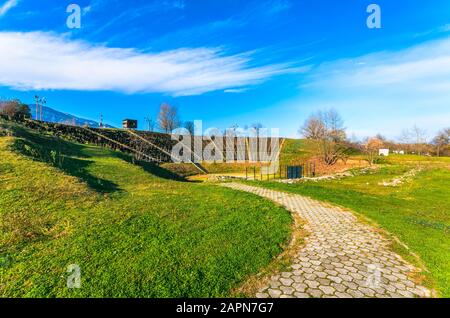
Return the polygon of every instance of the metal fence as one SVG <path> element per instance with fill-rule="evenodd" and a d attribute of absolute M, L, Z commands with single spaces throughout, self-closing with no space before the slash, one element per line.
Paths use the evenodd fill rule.
<path fill-rule="evenodd" d="M 271 172 L 267 168 L 265 172 L 262 167 L 247 167 L 245 171 L 245 176 L 246 180 L 262 180 L 260 181 L 269 180 L 277 180 L 296 179 L 309 178 L 316 177 L 316 163 L 307 163 L 302 165 L 292 166 L 279 166 L 279 168 Z"/>

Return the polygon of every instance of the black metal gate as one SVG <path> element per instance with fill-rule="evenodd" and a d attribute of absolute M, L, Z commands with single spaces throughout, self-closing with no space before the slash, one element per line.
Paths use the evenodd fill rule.
<path fill-rule="evenodd" d="M 301 166 L 288 166 L 287 169 L 287 179 L 299 179 L 303 178 L 303 167 Z"/>

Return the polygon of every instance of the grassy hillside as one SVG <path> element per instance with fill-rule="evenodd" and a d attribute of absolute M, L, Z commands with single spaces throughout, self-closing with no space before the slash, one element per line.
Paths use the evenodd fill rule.
<path fill-rule="evenodd" d="M 391 162 L 397 163 L 386 166 L 375 173 L 337 180 L 293 184 L 263 183 L 263 186 L 304 195 L 343 206 L 351 209 L 368 217 L 378 223 L 381 227 L 394 234 L 414 252 L 420 257 L 429 271 L 429 276 L 437 289 L 442 296 L 450 297 L 450 184 L 450 168 L 448 158 L 438 159 L 433 159 L 433 164 L 425 164 L 422 156 L 419 161 L 414 161 L 412 157 L 400 157 L 390 157 Z M 378 184 L 384 181 L 388 182 L 401 176 L 412 169 L 421 166 L 423 170 L 398 187 L 388 187 Z"/>
<path fill-rule="evenodd" d="M 313 157 L 316 151 L 315 146 L 312 141 L 304 139 L 286 139 L 284 145 L 280 154 L 280 163 L 282 166 L 291 165 L 302 164 L 312 157 Z"/>
<path fill-rule="evenodd" d="M 15 132 L 16 137 L 0 137 L 0 297 L 205 297 L 229 296 L 231 289 L 238 286 L 248 277 L 266 266 L 280 252 L 290 236 L 291 217 L 287 211 L 255 196 L 205 184 L 188 183 L 174 180 L 176 176 L 160 168 L 150 165 L 137 166 L 130 163 L 130 158 L 120 153 L 102 149 L 93 146 L 76 144 L 37 134 L 23 128 L 3 123 Z M 66 288 L 67 268 L 72 263 L 81 267 L 81 289 Z"/>

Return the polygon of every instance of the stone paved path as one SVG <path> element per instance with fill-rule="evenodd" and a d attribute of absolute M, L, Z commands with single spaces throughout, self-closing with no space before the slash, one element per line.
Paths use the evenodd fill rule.
<path fill-rule="evenodd" d="M 289 270 L 271 277 L 268 285 L 261 289 L 256 296 L 260 298 L 287 298 L 330 297 L 348 298 L 381 297 L 397 298 L 408 297 L 430 297 L 430 290 L 416 284 L 409 276 L 416 269 L 407 263 L 399 256 L 389 249 L 389 242 L 380 235 L 374 228 L 359 221 L 352 213 L 299 195 L 291 194 L 235 183 L 228 183 L 223 186 L 234 189 L 253 193 L 270 199 L 280 204 L 293 213 L 298 213 L 306 223 L 305 228 L 310 234 L 298 252 Z"/>

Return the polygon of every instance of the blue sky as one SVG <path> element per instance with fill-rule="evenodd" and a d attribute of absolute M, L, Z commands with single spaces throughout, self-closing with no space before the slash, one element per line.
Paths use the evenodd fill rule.
<path fill-rule="evenodd" d="M 295 137 L 300 126 L 311 112 L 334 107 L 344 117 L 349 134 L 360 138 L 380 132 L 391 138 L 397 138 L 403 129 L 416 124 L 426 129 L 430 137 L 439 129 L 450 126 L 450 2 L 446 0 L 421 1 L 403 0 L 219 0 L 160 0 L 156 1 L 82 0 L 62 1 L 0 0 L 0 97 L 16 97 L 32 104 L 34 94 L 45 96 L 50 107 L 96 120 L 102 115 L 108 123 L 118 126 L 124 117 L 140 119 L 142 129 L 145 116 L 155 117 L 161 102 L 169 102 L 179 107 L 182 120 L 203 120 L 205 127 L 225 128 L 235 124 L 242 126 L 261 121 L 266 127 L 279 128 L 284 136 Z M 382 29 L 370 29 L 366 27 L 367 5 L 375 3 L 381 7 Z M 81 29 L 68 29 L 66 7 L 74 2 L 82 8 Z"/>

